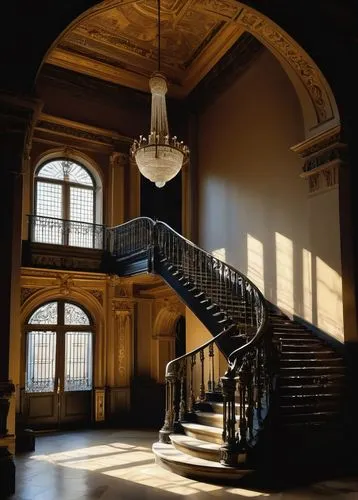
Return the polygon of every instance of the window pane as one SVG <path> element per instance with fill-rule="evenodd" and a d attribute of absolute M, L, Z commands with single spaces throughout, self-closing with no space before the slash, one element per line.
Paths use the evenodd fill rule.
<path fill-rule="evenodd" d="M 62 218 L 62 186 L 55 184 L 43 182 L 37 182 L 36 207 L 36 217 L 33 218 L 33 222 L 32 233 L 34 241 L 42 243 L 61 244 L 63 236 L 63 223 L 60 219 Z"/>
<path fill-rule="evenodd" d="M 57 324 L 57 302 L 50 302 L 40 307 L 33 313 L 28 322 L 30 324 L 44 324 L 53 325 Z"/>
<path fill-rule="evenodd" d="M 62 218 L 62 187 L 61 185 L 38 181 L 37 184 L 36 207 L 36 215 L 49 217 Z"/>
<path fill-rule="evenodd" d="M 27 333 L 27 358 L 25 380 L 25 392 L 53 392 L 55 385 L 55 370 L 56 348 L 56 333 L 49 331 L 43 332 L 37 331 L 33 331 Z"/>
<path fill-rule="evenodd" d="M 41 167 L 37 173 L 37 177 L 44 177 L 57 180 L 64 180 L 64 171 L 63 167 L 62 162 L 61 160 L 57 160 L 48 163 Z"/>
<path fill-rule="evenodd" d="M 80 188 L 70 187 L 70 219 L 73 221 L 83 221 L 81 222 L 73 222 L 70 224 L 69 245 L 88 248 L 91 248 L 95 246 L 94 241 L 95 228 L 92 224 L 94 221 L 94 206 L 93 191 L 91 190 Z"/>
<path fill-rule="evenodd" d="M 78 221 L 92 223 L 94 222 L 94 200 L 93 196 L 94 194 L 92 190 L 84 188 L 70 187 L 70 219 L 74 221 Z"/>
<path fill-rule="evenodd" d="M 84 391 L 92 389 L 92 332 L 66 332 L 65 343 L 65 376 L 64 391 Z"/>
<path fill-rule="evenodd" d="M 68 170 L 68 180 L 72 183 L 82 184 L 84 185 L 93 186 L 93 182 L 91 177 L 87 171 L 81 166 L 75 163 L 71 162 L 68 163 L 70 163 L 70 167 Z"/>
<path fill-rule="evenodd" d="M 69 303 L 65 303 L 65 322 L 64 320 L 65 325 L 90 325 L 89 317 L 87 315 L 81 308 L 73 304 Z"/>

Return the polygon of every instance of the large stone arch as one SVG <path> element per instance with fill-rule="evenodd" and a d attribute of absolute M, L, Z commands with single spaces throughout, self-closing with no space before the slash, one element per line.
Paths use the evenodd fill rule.
<path fill-rule="evenodd" d="M 274 21 L 257 10 L 242 2 L 237 2 L 242 8 L 235 21 L 265 45 L 279 61 L 286 72 L 294 87 L 301 105 L 304 121 L 305 135 L 304 140 L 321 134 L 340 125 L 340 118 L 337 104 L 331 88 L 321 70 L 309 55 L 297 42 Z M 56 38 L 48 49 L 42 65 L 51 51 L 67 33 L 82 23 L 86 23 L 89 19 L 122 3 L 122 0 L 103 0 L 84 12 L 71 22 L 63 32 Z M 127 4 L 137 0 L 127 0 Z M 40 65 L 38 73 L 42 70 Z"/>

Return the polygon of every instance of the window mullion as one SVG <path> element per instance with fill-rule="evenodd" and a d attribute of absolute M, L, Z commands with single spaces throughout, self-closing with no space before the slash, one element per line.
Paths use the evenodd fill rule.
<path fill-rule="evenodd" d="M 63 208 L 64 230 L 64 245 L 68 245 L 69 243 L 70 222 L 66 222 L 70 220 L 70 187 L 68 183 L 64 182 L 63 187 Z"/>

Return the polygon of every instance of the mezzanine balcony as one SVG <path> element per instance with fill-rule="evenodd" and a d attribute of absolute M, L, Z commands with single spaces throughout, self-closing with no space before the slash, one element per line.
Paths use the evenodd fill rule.
<path fill-rule="evenodd" d="M 28 240 L 23 241 L 22 258 L 23 266 L 30 267 L 53 268 L 100 272 L 106 270 L 106 247 L 107 231 L 104 225 L 85 222 L 33 215 L 28 215 Z"/>

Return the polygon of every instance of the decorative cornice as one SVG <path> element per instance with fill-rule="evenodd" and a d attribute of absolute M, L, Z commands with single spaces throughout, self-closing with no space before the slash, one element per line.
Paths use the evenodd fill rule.
<path fill-rule="evenodd" d="M 42 112 L 35 126 L 35 133 L 44 132 L 50 135 L 55 135 L 64 138 L 74 138 L 84 143 L 88 143 L 98 145 L 105 146 L 110 150 L 123 147 L 127 148 L 131 141 L 131 139 L 125 136 L 120 135 L 117 132 L 88 125 L 59 117 L 51 116 Z"/>
<path fill-rule="evenodd" d="M 315 194 L 338 186 L 339 180 L 339 168 L 345 163 L 346 149 L 346 145 L 340 142 L 340 130 L 338 126 L 292 147 L 291 150 L 298 154 L 304 161 L 302 169 L 301 177 L 307 179 L 309 184 L 309 194 Z"/>

